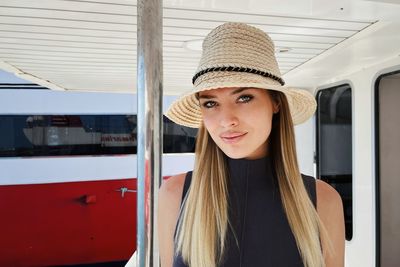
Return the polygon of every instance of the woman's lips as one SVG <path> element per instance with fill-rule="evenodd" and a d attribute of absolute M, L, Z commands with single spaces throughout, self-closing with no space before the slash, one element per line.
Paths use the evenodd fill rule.
<path fill-rule="evenodd" d="M 221 135 L 220 136 L 220 137 L 225 143 L 232 144 L 239 142 L 247 133 L 225 133 Z"/>

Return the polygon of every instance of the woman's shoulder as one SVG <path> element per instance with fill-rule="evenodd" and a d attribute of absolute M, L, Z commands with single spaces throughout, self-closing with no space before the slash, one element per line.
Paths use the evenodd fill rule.
<path fill-rule="evenodd" d="M 329 241 L 322 239 L 323 247 L 330 247 L 333 249 L 332 254 L 328 253 L 326 260 L 326 266 L 344 266 L 344 258 L 345 236 L 345 230 L 343 208 L 342 200 L 339 194 L 332 186 L 321 180 L 317 179 L 316 183 L 317 199 L 317 212 L 328 234 Z"/>
<path fill-rule="evenodd" d="M 184 183 L 186 174 L 179 174 L 170 177 L 164 180 L 160 188 L 158 195 L 158 215 L 160 231 L 162 236 L 165 235 L 167 236 L 166 240 L 172 240 L 176 225 L 180 208 L 183 188 Z"/>
<path fill-rule="evenodd" d="M 161 198 L 168 201 L 180 199 L 182 195 L 184 183 L 185 183 L 186 173 L 182 173 L 170 177 L 166 179 L 164 179 L 161 185 L 159 192 L 159 198 Z"/>
<path fill-rule="evenodd" d="M 342 202 L 341 198 L 339 194 L 332 186 L 325 182 L 319 179 L 316 179 L 316 186 L 317 202 L 319 207 L 325 209 L 342 209 Z"/>
<path fill-rule="evenodd" d="M 175 226 L 181 203 L 183 188 L 184 183 L 186 174 L 181 174 L 175 175 L 163 180 L 163 181 L 158 194 L 159 215 L 164 221 L 168 221 L 170 225 L 170 230 L 173 230 Z"/>
<path fill-rule="evenodd" d="M 317 203 L 317 207 L 326 209 L 337 208 L 342 208 L 342 203 L 341 198 L 338 192 L 330 185 L 322 180 L 314 178 L 314 177 L 302 174 L 303 181 L 307 189 L 310 190 L 314 188 L 316 196 Z"/>
<path fill-rule="evenodd" d="M 175 175 L 163 180 L 158 195 L 158 222 L 160 257 L 163 264 L 167 266 L 172 266 L 173 259 L 172 257 L 174 249 L 174 234 L 180 208 L 182 193 L 185 180 L 186 174 L 181 174 Z"/>

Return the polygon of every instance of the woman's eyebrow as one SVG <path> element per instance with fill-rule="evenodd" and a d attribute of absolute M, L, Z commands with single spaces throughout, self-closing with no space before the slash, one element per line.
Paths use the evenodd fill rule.
<path fill-rule="evenodd" d="M 198 99 L 212 99 L 217 97 L 213 95 L 209 95 L 205 94 L 207 95 L 202 94 L 204 95 L 200 95 L 199 94 Z"/>
<path fill-rule="evenodd" d="M 241 87 L 237 89 L 232 92 L 231 91 L 231 95 L 238 94 L 248 89 L 252 89 L 249 87 Z"/>
<path fill-rule="evenodd" d="M 229 94 L 233 95 L 238 94 L 248 89 L 252 89 L 249 87 L 241 87 L 236 89 Z M 198 99 L 208 99 L 217 98 L 217 97 L 211 94 L 203 94 L 198 96 Z"/>

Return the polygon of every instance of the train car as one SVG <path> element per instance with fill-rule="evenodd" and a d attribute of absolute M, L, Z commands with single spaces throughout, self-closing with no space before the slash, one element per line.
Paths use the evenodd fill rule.
<path fill-rule="evenodd" d="M 0 252 L 0 266 L 42 266 L 85 265 L 122 266 L 136 249 L 136 197 L 137 185 L 136 132 L 137 126 L 135 96 L 131 94 L 102 93 L 98 94 L 57 92 L 31 85 L 0 85 L 0 209 L 2 213 L 0 246 L 4 249 Z M 167 177 L 178 172 L 188 171 L 193 163 L 193 153 L 196 130 L 178 126 L 164 117 L 164 164 L 163 175 Z"/>
<path fill-rule="evenodd" d="M 1 239 L 0 266 L 44 266 L 125 262 L 135 250 L 135 192 L 136 162 L 135 149 L 137 45 L 137 0 L 34 1 L 2 1 L 0 8 L 0 68 L 41 87 L 36 89 L 6 84 L 0 91 L 0 130 L 0 206 L 4 214 L 0 223 Z M 314 94 L 318 105 L 316 115 L 304 124 L 296 127 L 296 139 L 301 171 L 332 184 L 341 195 L 345 212 L 346 240 L 345 266 L 387 267 L 400 265 L 400 213 L 397 208 L 400 186 L 399 178 L 400 98 L 400 5 L 397 0 L 300 0 L 268 1 L 262 0 L 242 1 L 206 0 L 202 1 L 163 1 L 163 38 L 164 108 L 178 95 L 191 87 L 191 79 L 201 54 L 201 41 L 212 28 L 227 21 L 243 22 L 259 27 L 268 33 L 274 41 L 279 66 L 287 85 L 308 90 Z M 189 170 L 193 163 L 193 144 L 196 132 L 188 128 L 178 128 L 165 119 L 165 154 L 163 158 L 163 176 L 167 176 Z"/>

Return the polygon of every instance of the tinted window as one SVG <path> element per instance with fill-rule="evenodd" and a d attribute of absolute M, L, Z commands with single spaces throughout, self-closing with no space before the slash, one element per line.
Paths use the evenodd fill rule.
<path fill-rule="evenodd" d="M 343 85 L 319 91 L 317 95 L 318 106 L 316 119 L 317 119 L 317 176 L 335 188 L 341 196 L 344 208 L 346 233 L 346 239 L 351 241 L 352 235 L 352 141 L 352 102 L 351 89 L 349 85 Z"/>
<path fill-rule="evenodd" d="M 164 116 L 163 119 L 163 128 L 164 134 L 163 132 L 164 137 L 163 142 L 163 153 L 177 153 L 194 152 L 195 148 L 195 142 L 197 133 L 197 129 L 187 127 L 176 124 Z"/>
<path fill-rule="evenodd" d="M 137 115 L 7 115 L 5 116 L 0 116 L 0 130 L 2 137 L 0 140 L 0 156 L 5 157 L 28 156 L 46 156 L 89 155 L 136 154 L 137 148 L 136 133 Z M 194 152 L 194 147 L 197 130 L 177 125 L 164 117 L 164 153 L 177 153 Z"/>

